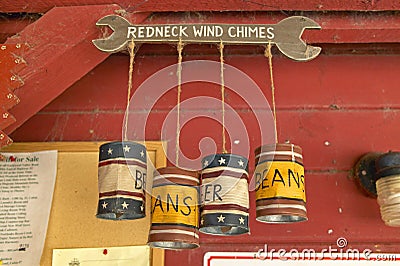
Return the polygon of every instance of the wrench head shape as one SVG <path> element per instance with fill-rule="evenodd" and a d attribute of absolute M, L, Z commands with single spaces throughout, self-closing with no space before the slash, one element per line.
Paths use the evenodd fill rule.
<path fill-rule="evenodd" d="M 127 20 L 121 16 L 109 15 L 104 17 L 97 21 L 96 26 L 108 26 L 114 31 L 111 35 L 106 38 L 92 40 L 93 44 L 100 50 L 106 52 L 114 53 L 125 49 L 128 41 L 126 37 L 127 36 L 127 32 L 115 29 L 127 29 L 132 24 Z"/>
<path fill-rule="evenodd" d="M 305 29 L 321 29 L 320 25 L 313 20 L 306 17 L 300 16 L 292 16 L 281 21 L 275 26 L 277 34 L 275 37 L 274 41 L 279 50 L 285 55 L 290 58 L 297 61 L 308 61 L 313 59 L 318 56 L 322 48 L 308 45 L 301 39 L 301 35 L 302 35 Z"/>

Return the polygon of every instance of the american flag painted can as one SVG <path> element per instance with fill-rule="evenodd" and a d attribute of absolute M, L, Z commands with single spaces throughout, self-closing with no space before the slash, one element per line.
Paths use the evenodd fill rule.
<path fill-rule="evenodd" d="M 293 144 L 272 144 L 262 146 L 256 149 L 255 153 L 256 165 L 254 176 L 256 187 L 256 220 L 261 222 L 272 223 L 291 223 L 305 221 L 307 220 L 305 185 L 304 171 L 302 151 L 301 147 Z"/>
<path fill-rule="evenodd" d="M 145 196 L 147 169 L 147 162 L 146 149 L 144 145 L 134 142 L 124 141 L 122 142 L 114 142 L 106 143 L 100 146 L 98 170 L 98 178 L 99 200 L 98 205 L 97 218 L 116 220 L 128 220 L 141 218 L 145 217 Z"/>
<path fill-rule="evenodd" d="M 149 234 L 148 245 L 159 248 L 170 249 L 191 249 L 199 247 L 199 234 L 198 230 L 199 222 L 199 182 L 198 173 L 194 171 L 189 171 L 175 167 L 158 168 L 154 173 L 153 178 L 151 212 L 151 226 Z"/>
<path fill-rule="evenodd" d="M 215 235 L 237 235 L 249 233 L 249 202 L 248 179 L 248 160 L 243 156 L 232 154 L 215 154 L 204 157 L 202 161 L 203 165 L 201 175 L 201 211 L 200 232 Z"/>

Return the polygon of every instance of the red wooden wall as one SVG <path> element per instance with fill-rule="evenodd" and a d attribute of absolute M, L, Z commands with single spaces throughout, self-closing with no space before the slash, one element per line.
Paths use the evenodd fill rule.
<path fill-rule="evenodd" d="M 400 252 L 400 229 L 386 227 L 381 220 L 376 200 L 365 197 L 356 187 L 351 177 L 351 168 L 361 155 L 370 151 L 398 150 L 400 143 L 400 80 L 399 55 L 390 53 L 371 53 L 360 55 L 330 53 L 330 48 L 326 48 L 325 52 L 316 59 L 306 63 L 298 63 L 278 55 L 274 56 L 274 62 L 279 140 L 288 140 L 302 146 L 305 159 L 308 222 L 290 225 L 273 225 L 263 224 L 255 221 L 254 193 L 251 194 L 251 234 L 233 237 L 215 237 L 201 234 L 201 248 L 189 251 L 167 251 L 166 256 L 166 265 L 201 265 L 204 251 L 256 251 L 266 243 L 273 248 L 288 248 L 297 247 L 322 249 L 335 244 L 338 237 L 345 237 L 352 248 L 369 248 L 378 252 Z M 118 54 L 110 57 L 79 81 L 13 133 L 12 138 L 16 141 L 41 141 L 110 140 L 121 139 L 121 128 L 125 107 L 127 85 L 128 55 Z M 267 62 L 260 50 L 242 47 L 240 54 L 228 49 L 225 62 L 242 70 L 262 88 L 266 96 L 270 101 L 269 80 Z M 134 74 L 134 84 L 135 88 L 153 73 L 176 62 L 177 58 L 172 47 L 159 50 L 154 46 L 144 46 L 135 61 Z M 184 154 L 194 159 L 199 156 L 198 141 L 207 135 L 214 138 L 220 148 L 220 125 L 205 118 L 200 118 L 187 123 L 181 133 L 181 146 Z M 148 130 L 146 136 L 147 140 L 159 140 L 162 123 L 166 115 L 176 103 L 176 90 L 171 90 L 158 102 L 147 123 Z M 254 117 L 242 99 L 228 89 L 226 101 L 239 113 L 249 132 L 251 152 L 261 143 Z M 219 85 L 197 82 L 183 85 L 183 100 L 200 95 L 206 95 L 219 98 Z M 218 54 L 207 45 L 185 48 L 184 61 L 200 59 L 218 60 Z M 254 168 L 254 155 L 250 155 L 250 173 Z M 208 108 L 208 113 L 220 112 L 212 108 Z M 200 51 L 207 51 L 207 55 L 201 55 Z M 133 221 L 131 230 L 136 230 Z"/>

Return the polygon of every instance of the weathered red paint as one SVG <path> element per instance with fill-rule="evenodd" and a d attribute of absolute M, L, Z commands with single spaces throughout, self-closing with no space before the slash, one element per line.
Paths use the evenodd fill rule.
<path fill-rule="evenodd" d="M 398 10 L 400 5 L 397 1 L 387 0 L 373 1 L 375 0 L 352 0 L 354 1 L 337 0 L 333 1 L 329 0 L 316 0 L 299 2 L 294 0 L 281 1 L 277 0 L 270 1 L 262 0 L 255 1 L 237 0 L 232 0 L 226 1 L 221 0 L 213 1 L 208 0 L 192 1 L 158 1 L 154 0 L 142 1 L 116 0 L 85 0 L 81 1 L 73 0 L 39 1 L 20 0 L 18 1 L 6 0 L 1 2 L 0 9 L 4 12 L 21 12 L 40 13 L 45 12 L 55 7 L 65 6 L 90 5 L 117 4 L 131 12 L 176 11 L 271 11 L 269 10 L 277 11 L 284 10 L 288 11 L 297 10 L 310 10 L 315 11 L 338 10 L 370 11 L 383 10 Z"/>
<path fill-rule="evenodd" d="M 21 31 L 27 26 L 35 21 L 35 19 L 29 17 L 21 18 L 13 18 L 5 17 L 1 18 L 0 16 L 0 43 L 4 43 L 7 39 L 9 37 Z"/>
<path fill-rule="evenodd" d="M 115 5 L 108 5 L 106 6 L 85 6 L 61 8 L 55 8 L 48 12 L 38 20 L 28 26 L 14 38 L 8 39 L 7 43 L 28 43 L 32 48 L 24 54 L 24 58 L 29 66 L 19 73 L 25 84 L 22 88 L 16 91 L 16 93 L 24 104 L 15 107 L 12 111 L 18 121 L 5 130 L 8 134 L 13 131 L 87 73 L 110 55 L 107 53 L 103 53 L 93 47 L 91 40 L 101 36 L 101 32 L 95 24 L 98 19 L 106 15 L 114 13 L 119 7 Z M 144 19 L 148 14 L 139 14 L 136 19 Z"/>
<path fill-rule="evenodd" d="M 8 145 L 12 143 L 13 142 L 11 138 L 6 134 L 2 131 L 0 129 L 0 147 L 3 147 Z"/>
<path fill-rule="evenodd" d="M 13 93 L 14 89 L 22 85 L 18 77 L 18 72 L 25 67 L 25 62 L 22 56 L 26 50 L 27 47 L 24 44 L 10 45 L 1 44 L 0 47 L 0 130 L 4 130 L 4 129 L 12 124 L 16 121 L 15 117 L 7 111 L 19 103 L 19 98 Z M 0 136 L 0 148 L 11 143 L 13 141 L 7 135 L 7 134 L 1 131 Z"/>
<path fill-rule="evenodd" d="M 350 55 L 320 56 L 311 62 L 299 63 L 278 55 L 273 58 L 274 75 L 277 88 L 276 93 L 278 110 L 308 110 L 313 111 L 324 110 L 334 112 L 349 112 L 356 109 L 365 110 L 381 110 L 392 111 L 400 108 L 400 90 L 396 89 L 400 79 L 400 71 L 397 67 L 400 56 L 370 55 L 348 56 Z M 117 54 L 107 59 L 105 63 L 98 66 L 65 93 L 43 109 L 44 112 L 54 112 L 58 110 L 85 111 L 103 110 L 112 111 L 122 111 L 125 107 L 129 60 L 127 55 Z M 224 62 L 241 70 L 257 83 L 265 93 L 266 98 L 270 99 L 269 76 L 267 61 L 261 50 L 259 54 L 241 55 L 227 55 Z M 158 71 L 177 62 L 176 55 L 164 56 L 143 56 L 139 53 L 135 60 L 133 81 L 134 87 L 138 87 L 147 78 Z M 188 84 L 183 85 L 183 100 L 200 94 L 218 97 L 220 92 L 218 85 L 198 83 Z M 169 109 L 175 105 L 176 93 L 171 91 L 161 98 L 157 109 Z M 227 102 L 238 109 L 247 107 L 241 98 L 227 90 Z M 199 59 L 218 61 L 219 54 L 202 56 L 187 55 L 182 58 L 184 62 Z M 350 83 L 342 77 L 352 78 Z M 236 78 L 227 76 L 227 80 Z M 216 47 L 212 48 L 217 51 Z"/>
<path fill-rule="evenodd" d="M 14 116 L 10 113 L 3 107 L 4 108 L 0 108 L 0 129 L 3 129 L 9 126 L 15 122 L 16 120 Z"/>

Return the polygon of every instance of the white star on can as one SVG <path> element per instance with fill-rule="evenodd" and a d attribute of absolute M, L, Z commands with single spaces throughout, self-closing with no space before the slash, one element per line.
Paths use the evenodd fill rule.
<path fill-rule="evenodd" d="M 131 147 L 130 147 L 127 145 L 125 145 L 123 149 L 124 149 L 124 152 L 128 152 L 126 153 L 130 152 Z"/>
<path fill-rule="evenodd" d="M 128 205 L 125 201 L 121 204 L 123 209 L 128 209 L 129 203 Z"/>

